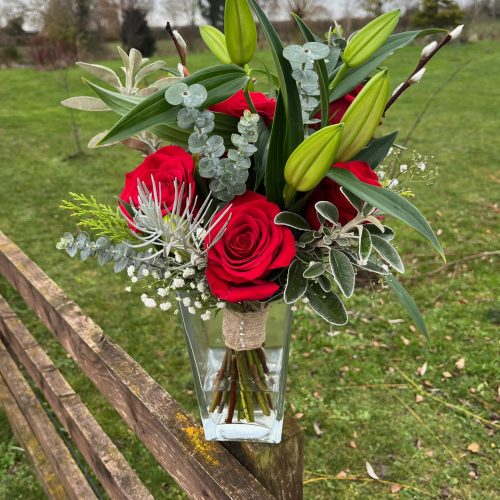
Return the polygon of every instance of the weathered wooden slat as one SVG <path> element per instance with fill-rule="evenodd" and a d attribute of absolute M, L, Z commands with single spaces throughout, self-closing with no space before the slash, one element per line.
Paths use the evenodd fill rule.
<path fill-rule="evenodd" d="M 160 386 L 125 352 L 111 340 L 105 337 L 100 327 L 84 314 L 78 306 L 67 297 L 57 285 L 12 242 L 0 231 L 0 271 L 17 290 L 28 304 L 37 314 L 85 373 L 134 431 L 159 462 L 191 498 L 238 499 L 258 498 L 264 500 L 272 497 L 268 490 L 219 443 L 204 442 L 202 429 L 171 395 Z"/>
<path fill-rule="evenodd" d="M 42 392 L 44 396 L 94 472 L 104 488 L 113 499 L 152 500 L 152 496 L 140 480 L 123 456 L 97 422 L 84 404 L 20 320 L 16 316 L 3 297 L 0 294 L 0 337 L 6 346 L 24 366 Z"/>
<path fill-rule="evenodd" d="M 36 397 L 4 345 L 0 340 L 0 373 L 9 389 L 14 396 L 21 411 L 25 417 L 31 429 L 41 445 L 57 475 L 63 484 L 67 494 L 72 499 L 79 500 L 83 499 L 88 500 L 97 498 L 74 459 Z"/>
<path fill-rule="evenodd" d="M 32 431 L 17 404 L 15 399 L 6 385 L 1 375 L 0 377 L 0 407 L 2 407 L 10 423 L 15 436 L 17 440 L 25 451 L 27 457 L 48 498 L 52 500 L 67 500 L 68 498 L 63 486 L 49 461 L 38 440 Z"/>
<path fill-rule="evenodd" d="M 284 422 L 282 441 L 276 445 L 248 442 L 228 442 L 224 444 L 239 461 L 246 466 L 275 497 L 281 500 L 299 500 L 303 499 L 304 438 L 303 429 L 292 416 L 286 414 Z"/>

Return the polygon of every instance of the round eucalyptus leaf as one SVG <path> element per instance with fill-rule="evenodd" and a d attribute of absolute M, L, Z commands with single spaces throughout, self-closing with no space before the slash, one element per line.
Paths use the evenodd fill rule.
<path fill-rule="evenodd" d="M 298 45 L 290 45 L 285 47 L 283 51 L 283 57 L 289 61 L 293 63 L 303 64 L 308 61 L 308 56 L 303 47 Z"/>
<path fill-rule="evenodd" d="M 188 90 L 188 85 L 182 82 L 178 82 L 173 84 L 174 85 L 169 86 L 165 92 L 165 100 L 170 104 L 176 106 L 181 104 L 184 100 L 184 95 Z"/>
<path fill-rule="evenodd" d="M 207 90 L 202 85 L 198 84 L 190 85 L 187 90 L 182 93 L 184 106 L 191 108 L 195 108 L 199 107 L 206 101 L 207 97 Z"/>
<path fill-rule="evenodd" d="M 314 60 L 319 60 L 324 59 L 329 56 L 330 50 L 328 46 L 322 43 L 316 42 L 307 42 L 303 47 L 304 50 L 308 57 Z"/>

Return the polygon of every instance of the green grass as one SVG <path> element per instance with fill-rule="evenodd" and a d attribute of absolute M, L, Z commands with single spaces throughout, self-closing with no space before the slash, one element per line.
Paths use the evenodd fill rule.
<path fill-rule="evenodd" d="M 432 341 L 430 347 L 416 332 L 389 292 L 362 290 L 347 302 L 352 321 L 338 334 L 303 310 L 298 313 L 294 322 L 287 401 L 292 414 L 301 413 L 306 436 L 305 465 L 307 479 L 322 474 L 335 475 L 342 471 L 367 479 L 364 462 L 370 462 L 381 479 L 407 484 L 428 492 L 434 497 L 493 499 L 500 495 L 494 469 L 498 461 L 498 442 L 490 429 L 466 414 L 426 398 L 416 405 L 416 391 L 408 385 L 391 388 L 380 384 L 404 384 L 396 368 L 417 379 L 416 369 L 426 361 L 429 369 L 423 378 L 436 396 L 489 420 L 495 418 L 499 380 L 498 349 L 498 262 L 487 256 L 452 264 L 465 256 L 498 250 L 499 149 L 498 112 L 500 104 L 500 43 L 483 42 L 449 47 L 432 61 L 421 84 L 409 90 L 383 123 L 386 132 L 398 128 L 404 138 L 420 110 L 457 69 L 464 67 L 434 100 L 408 146 L 433 157 L 440 174 L 433 186 L 415 185 L 416 202 L 439 233 L 450 263 L 445 270 L 426 276 L 442 264 L 420 236 L 398 224 L 398 244 L 408 269 L 404 282 L 424 311 Z M 101 271 L 96 264 L 71 260 L 54 249 L 61 232 L 74 229 L 72 220 L 57 207 L 68 191 L 92 193 L 101 201 L 112 203 L 122 187 L 124 174 L 140 162 L 136 154 L 120 147 L 86 152 L 85 157 L 72 157 L 76 151 L 68 110 L 58 104 L 66 96 L 62 71 L 36 72 L 28 69 L 0 71 L 0 228 L 34 260 L 115 340 L 188 409 L 196 413 L 188 359 L 180 326 L 174 317 L 145 310 L 136 298 L 123 292 L 126 278 Z M 155 461 L 6 283 L 0 280 L 0 293 L 6 296 L 157 498 L 183 498 L 183 494 Z M 44 497 L 0 417 L 0 498 L 39 498 Z M 343 498 L 388 498 L 390 485 L 359 481 L 325 479 L 305 485 L 306 499 Z M 98 132 L 109 127 L 115 119 L 110 114 L 77 114 L 83 144 Z M 412 68 L 420 49 L 413 46 L 390 59 L 394 87 Z M 69 71 L 70 96 L 81 94 L 80 71 Z M 209 63 L 209 55 L 192 56 L 192 70 Z M 472 454 L 466 449 L 471 442 L 479 443 L 480 453 Z M 398 494 L 405 498 L 420 497 L 424 494 L 410 491 Z M 465 368 L 458 371 L 454 362 L 464 356 Z M 314 434 L 314 423 L 324 432 L 319 438 Z M 418 419 L 397 399 L 396 395 L 418 415 Z M 269 61 L 268 54 L 259 53 L 258 60 Z"/>

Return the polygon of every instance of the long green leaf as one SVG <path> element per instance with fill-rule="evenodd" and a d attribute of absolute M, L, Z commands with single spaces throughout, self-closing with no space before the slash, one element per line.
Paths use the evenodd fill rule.
<path fill-rule="evenodd" d="M 285 114 L 285 118 L 288 128 L 284 142 L 282 146 L 286 144 L 286 150 L 285 157 L 287 158 L 304 139 L 304 129 L 302 123 L 301 107 L 299 94 L 296 82 L 292 77 L 292 69 L 290 63 L 283 56 L 283 45 L 276 31 L 264 12 L 256 0 L 247 0 L 259 21 L 261 27 L 269 45 L 275 63 L 277 74 L 280 84 L 280 90 L 282 95 Z"/>
<path fill-rule="evenodd" d="M 429 342 L 429 336 L 424 319 L 423 318 L 417 305 L 414 300 L 398 280 L 393 275 L 389 274 L 384 277 L 384 279 L 390 287 L 399 301 L 405 308 L 414 322 L 419 331 L 424 334 Z"/>
<path fill-rule="evenodd" d="M 373 56 L 360 66 L 348 70 L 339 84 L 335 88 L 330 96 L 330 102 L 341 98 L 355 88 L 373 73 L 382 62 L 397 50 L 407 46 L 414 40 L 423 36 L 435 33 L 446 32 L 445 30 L 437 29 L 429 29 L 425 30 L 421 30 L 398 33 L 390 36 L 385 43 Z M 332 80 L 334 75 L 330 75 L 330 80 Z"/>
<path fill-rule="evenodd" d="M 277 99 L 276 109 L 271 132 L 264 180 L 266 189 L 266 195 L 268 200 L 277 204 L 282 208 L 284 207 L 283 192 L 285 184 L 284 176 L 284 172 L 286 161 L 283 146 L 286 136 L 286 118 L 282 94 L 280 92 Z"/>
<path fill-rule="evenodd" d="M 146 98 L 125 95 L 105 89 L 88 81 L 84 81 L 95 93 L 102 101 L 108 105 L 110 109 L 121 116 L 125 115 L 135 108 L 135 106 Z M 168 141 L 183 147 L 187 146 L 189 136 L 191 131 L 179 128 L 175 122 L 171 123 L 164 123 L 151 128 L 151 131 L 161 138 Z M 231 134 L 237 130 L 238 119 L 229 115 L 221 113 L 214 113 L 214 117 L 215 124 L 214 133 L 223 137 L 226 145 L 231 147 Z"/>
<path fill-rule="evenodd" d="M 324 60 L 315 61 L 315 68 L 319 77 L 320 97 L 321 124 L 323 128 L 328 125 L 329 111 L 329 86 L 328 75 L 326 65 Z M 301 18 L 294 13 L 292 15 L 298 26 L 306 42 L 318 42 L 318 39 Z"/>
<path fill-rule="evenodd" d="M 160 90 L 145 99 L 119 120 L 101 142 L 103 144 L 123 139 L 143 130 L 162 124 L 176 121 L 177 112 L 181 108 L 167 103 L 164 97 L 164 90 Z M 219 65 L 200 70 L 182 80 L 189 85 L 197 83 L 201 84 L 208 90 L 208 96 L 205 105 L 207 107 L 228 98 L 237 91 L 245 86 L 248 78 L 243 68 L 233 65 Z"/>
<path fill-rule="evenodd" d="M 382 137 L 372 139 L 369 144 L 356 155 L 352 160 L 362 161 L 369 164 L 372 169 L 375 169 L 386 157 L 390 149 L 393 145 L 398 134 L 398 130 L 392 133 Z"/>
<path fill-rule="evenodd" d="M 350 172 L 344 169 L 336 168 L 332 168 L 328 175 L 333 180 L 351 192 L 371 205 L 381 210 L 387 214 L 409 225 L 422 234 L 428 240 L 441 256 L 445 261 L 446 259 L 442 247 L 428 222 L 418 209 L 407 200 L 390 190 L 370 185 L 360 181 Z"/>

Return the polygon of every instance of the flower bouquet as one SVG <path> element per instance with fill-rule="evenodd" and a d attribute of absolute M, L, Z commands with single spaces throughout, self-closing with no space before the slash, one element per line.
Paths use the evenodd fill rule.
<path fill-rule="evenodd" d="M 421 80 L 426 64 L 438 50 L 458 35 L 461 28 L 441 35 L 441 41 L 426 46 L 413 74 L 391 94 L 388 70 L 379 67 L 389 55 L 421 36 L 441 33 L 440 29 L 393 34 L 400 11 L 385 13 L 345 40 L 339 25 L 322 36 L 315 35 L 299 17 L 295 17 L 305 44 L 283 47 L 277 33 L 255 0 L 226 0 L 225 34 L 210 26 L 201 27 L 202 38 L 221 63 L 189 73 L 185 45 L 179 34 L 167 26 L 180 55 L 178 68 L 171 68 L 161 61 L 149 63 L 135 50 L 121 54 L 125 81 L 103 65 L 77 64 L 115 89 L 85 81 L 97 97 L 74 97 L 63 102 L 66 106 L 89 111 L 113 111 L 122 116 L 112 129 L 92 138 L 90 148 L 122 143 L 141 152 L 146 158 L 127 175 L 116 207 L 101 204 L 93 197 L 73 193 L 61 206 L 79 218 L 80 233 L 65 233 L 57 246 L 71 256 L 96 257 L 100 266 L 112 261 L 115 272 L 127 271 L 131 284 L 126 291 L 139 287 L 144 306 L 168 311 L 177 303 L 183 321 L 206 438 L 210 440 L 248 440 L 279 443 L 282 430 L 291 316 L 299 300 L 331 325 L 345 325 L 349 319 L 341 296 L 352 297 L 357 272 L 375 273 L 390 286 L 422 332 L 426 327 L 413 300 L 391 273 L 405 270 L 393 242 L 395 233 L 385 222 L 391 216 L 417 229 L 442 256 L 440 244 L 423 215 L 408 200 L 378 181 L 377 168 L 395 145 L 397 133 L 374 137 L 388 110 L 407 88 Z M 274 69 L 251 67 L 257 39 L 255 15 L 274 59 Z M 144 84 L 156 72 L 163 72 L 163 77 Z"/>

